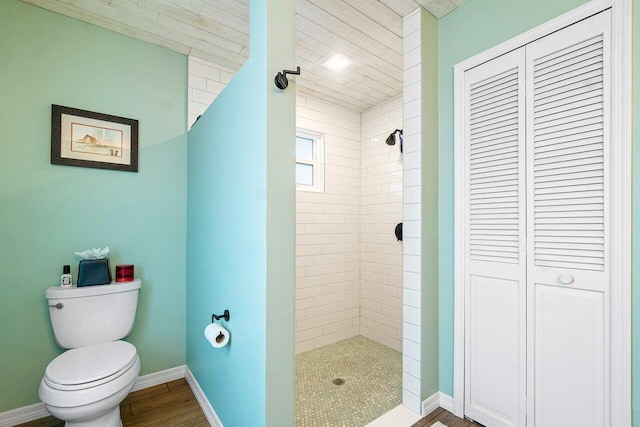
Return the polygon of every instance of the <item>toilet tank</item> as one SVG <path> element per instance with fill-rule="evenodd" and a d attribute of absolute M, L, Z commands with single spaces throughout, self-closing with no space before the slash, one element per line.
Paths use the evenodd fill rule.
<path fill-rule="evenodd" d="M 105 342 L 119 340 L 129 335 L 132 331 L 137 307 L 138 293 L 141 286 L 141 280 L 137 279 L 130 282 L 114 282 L 110 284 L 63 289 L 58 286 L 48 288 L 45 295 L 49 306 L 49 312 L 54 333 L 57 342 L 61 347 L 69 349 Z"/>

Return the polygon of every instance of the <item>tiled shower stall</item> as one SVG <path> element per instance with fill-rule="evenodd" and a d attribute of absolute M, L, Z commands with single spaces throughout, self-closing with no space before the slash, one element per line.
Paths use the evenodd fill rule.
<path fill-rule="evenodd" d="M 297 128 L 324 134 L 325 182 L 324 192 L 297 190 L 297 219 L 296 352 L 302 352 L 357 335 L 362 335 L 400 351 L 402 347 L 402 249 L 394 234 L 395 227 L 402 219 L 402 167 L 399 143 L 391 147 L 384 142 L 391 132 L 401 127 L 401 98 L 396 98 L 361 114 L 303 96 L 297 96 Z"/>
<path fill-rule="evenodd" d="M 402 157 L 399 140 L 394 146 L 386 145 L 387 136 L 402 126 L 402 96 L 397 97 L 361 113 L 353 111 L 299 94 L 296 99 L 296 128 L 323 135 L 324 148 L 324 192 L 296 190 L 296 354 L 358 335 L 362 335 L 398 351 L 402 351 L 402 243 L 396 240 L 394 229 L 402 220 Z M 233 72 L 198 58 L 189 57 L 189 123 L 193 123 L 221 91 Z"/>

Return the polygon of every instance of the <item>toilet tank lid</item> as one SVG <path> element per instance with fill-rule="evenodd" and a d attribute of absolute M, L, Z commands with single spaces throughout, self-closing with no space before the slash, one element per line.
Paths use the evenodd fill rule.
<path fill-rule="evenodd" d="M 129 291 L 141 288 L 141 279 L 136 279 L 130 282 L 112 282 L 112 284 L 88 286 L 78 288 L 75 285 L 71 288 L 62 288 L 59 286 L 53 286 L 46 289 L 45 295 L 46 299 L 56 299 L 75 298 L 115 293 Z"/>
<path fill-rule="evenodd" d="M 123 341 L 112 341 L 68 350 L 56 358 L 47 366 L 45 374 L 49 380 L 57 384 L 66 385 L 74 385 L 92 382 L 108 377 L 128 366 L 136 356 L 136 348 L 130 343 Z"/>

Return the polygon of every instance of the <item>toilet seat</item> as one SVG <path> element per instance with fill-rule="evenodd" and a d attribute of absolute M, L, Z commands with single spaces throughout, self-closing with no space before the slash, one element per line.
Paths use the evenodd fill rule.
<path fill-rule="evenodd" d="M 130 369 L 138 360 L 136 349 L 132 344 L 124 341 L 113 341 L 69 350 L 57 357 L 47 366 L 43 380 L 51 388 L 64 391 L 80 390 L 98 386 L 114 380 Z"/>
<path fill-rule="evenodd" d="M 44 376 L 41 382 L 38 394 L 47 409 L 53 414 L 54 410 L 60 415 L 59 419 L 67 419 L 63 413 L 68 410 L 77 415 L 81 408 L 90 412 L 96 412 L 92 408 L 108 406 L 112 403 L 116 406 L 123 400 L 133 387 L 140 371 L 140 361 L 137 355 L 132 366 L 102 380 L 75 386 L 63 386 L 50 382 Z"/>

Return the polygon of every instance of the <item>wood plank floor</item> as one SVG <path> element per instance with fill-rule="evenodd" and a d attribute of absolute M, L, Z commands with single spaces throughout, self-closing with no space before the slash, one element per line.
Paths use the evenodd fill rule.
<path fill-rule="evenodd" d="M 156 426 L 173 427 L 208 427 L 209 424 L 196 399 L 184 378 L 130 393 L 120 406 L 121 416 L 124 427 Z M 19 425 L 19 427 L 64 427 L 64 422 L 52 417 L 48 417 Z"/>
<path fill-rule="evenodd" d="M 411 427 L 429 427 L 439 421 L 449 427 L 483 427 L 482 425 L 463 419 L 457 417 L 450 412 L 442 408 L 438 408 L 416 423 Z"/>
<path fill-rule="evenodd" d="M 209 425 L 196 399 L 184 378 L 130 393 L 120 406 L 122 422 L 124 427 L 158 426 L 169 427 L 208 427 Z M 480 425 L 457 417 L 442 408 L 438 408 L 434 411 L 416 423 L 412 427 L 430 427 L 439 420 L 448 427 L 483 427 Z M 63 427 L 65 423 L 51 416 L 19 425 L 15 427 Z"/>

